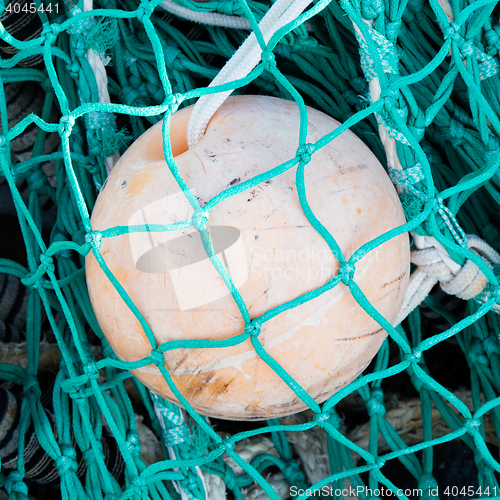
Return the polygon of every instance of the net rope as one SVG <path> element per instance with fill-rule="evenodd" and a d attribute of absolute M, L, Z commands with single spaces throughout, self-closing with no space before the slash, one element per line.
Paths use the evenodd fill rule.
<path fill-rule="evenodd" d="M 0 378 L 22 386 L 17 464 L 14 470 L 2 469 L 1 484 L 14 499 L 27 498 L 25 447 L 30 426 L 57 471 L 62 499 L 217 498 L 229 491 L 239 500 L 253 483 L 272 499 L 280 498 L 267 479 L 267 471 L 277 467 L 287 485 L 314 491 L 330 484 L 341 489 L 347 477 L 354 487 L 387 488 L 398 494 L 398 486 L 384 474 L 384 467 L 396 459 L 409 471 L 424 492 L 435 485 L 433 461 L 435 446 L 460 438 L 473 452 L 481 488 L 498 488 L 499 457 L 486 445 L 484 419 L 488 415 L 497 436 L 500 423 L 500 318 L 493 311 L 500 303 L 500 291 L 494 254 L 483 248 L 500 249 L 498 223 L 500 147 L 499 8 L 495 0 L 466 1 L 376 0 L 316 1 L 299 16 L 276 31 L 264 45 L 259 63 L 249 73 L 221 86 L 207 86 L 249 34 L 248 29 L 215 26 L 226 16 L 245 18 L 261 43 L 266 39 L 257 24 L 269 9 L 269 3 L 246 0 L 200 3 L 178 0 L 178 6 L 201 14 L 195 20 L 216 19 L 199 25 L 200 38 L 187 37 L 157 1 L 101 0 L 88 5 L 54 4 L 51 13 L 36 0 L 42 31 L 30 39 L 18 39 L 1 23 L 0 37 L 14 55 L 0 59 L 0 170 L 12 196 L 26 250 L 26 264 L 0 259 L 0 272 L 20 279 L 29 292 L 25 322 L 27 366 L 0 364 Z M 297 191 L 306 216 L 341 262 L 338 274 L 321 287 L 251 319 L 243 300 L 205 238 L 204 243 L 211 260 L 228 286 L 246 324 L 244 331 L 225 341 L 174 341 L 158 345 L 146 321 L 109 269 L 99 251 L 101 240 L 127 233 L 128 228 L 91 229 L 90 214 L 112 159 L 152 124 L 164 118 L 163 148 L 166 162 L 183 192 L 189 192 L 177 170 L 168 135 L 169 119 L 179 107 L 223 91 L 247 89 L 296 101 L 302 116 L 296 157 L 258 177 L 232 187 L 201 206 L 183 226 L 203 231 L 210 210 L 225 199 L 294 167 L 297 172 Z M 269 356 L 258 339 L 263 322 L 342 283 L 349 287 L 354 299 L 389 333 L 371 369 L 320 406 Z M 192 408 L 176 387 L 164 363 L 164 353 L 171 349 L 237 345 L 249 338 L 257 353 L 311 409 L 305 421 L 272 420 L 253 430 L 223 436 Z M 310 210 L 303 175 L 312 154 L 351 128 L 390 169 L 399 189 L 408 222 L 361 247 L 348 259 Z M 450 323 L 447 329 L 428 338 L 423 334 L 420 308 L 412 309 L 405 324 L 393 326 L 373 308 L 353 278 L 356 264 L 365 254 L 388 239 L 412 230 L 417 252 L 425 250 L 430 239 L 449 256 L 452 275 L 472 262 L 484 278 L 484 287 L 466 305 L 464 317 L 455 317 L 431 295 L 425 302 Z M 108 278 L 140 322 L 151 344 L 151 355 L 134 363 L 117 359 L 103 335 L 91 307 L 85 280 L 83 257 L 92 251 Z M 385 417 L 383 382 L 404 372 L 420 395 L 423 441 L 408 446 Z M 469 363 L 472 407 L 430 376 L 423 353 L 454 337 Z M 329 470 L 313 483 L 289 447 L 290 435 L 321 429 L 328 448 Z M 47 318 L 61 354 L 52 395 L 53 413 L 44 408 L 38 375 L 43 317 Z M 336 406 L 352 393 L 360 394 L 368 412 L 370 440 L 365 449 L 348 439 Z M 42 111 L 13 122 L 7 106 L 6 86 L 36 81 L 44 95 Z M 141 445 L 130 392 L 140 397 L 156 435 L 163 438 L 166 459 L 147 465 L 141 456 Z M 184 410 L 153 395 L 127 370 L 155 364 Z M 306 144 L 306 103 L 344 123 L 314 144 Z M 105 422 L 125 465 L 122 484 L 107 469 L 102 442 Z M 11 159 L 13 143 L 34 127 L 37 136 L 28 159 Z M 258 453 L 246 462 L 242 444 L 269 434 L 275 453 Z M 49 239 L 42 234 L 42 201 L 49 199 L 58 210 Z M 433 437 L 432 410 L 436 408 L 450 429 L 447 434 Z M 96 76 L 95 65 L 106 71 L 109 103 Z M 47 153 L 43 147 L 53 133 L 60 136 L 60 148 Z M 88 329 L 100 339 L 100 355 L 91 348 Z M 56 180 L 51 183 L 42 165 L 53 162 Z M 86 466 L 86 474 L 78 476 L 77 450 Z M 397 346 L 399 362 L 389 363 L 390 346 Z M 22 62 L 35 57 L 41 61 L 39 67 L 22 67 Z M 380 454 L 379 434 L 391 451 Z M 477 236 L 489 247 L 467 245 Z M 156 232 L 179 229 L 173 225 L 155 227 Z M 26 179 L 27 193 L 18 187 Z"/>

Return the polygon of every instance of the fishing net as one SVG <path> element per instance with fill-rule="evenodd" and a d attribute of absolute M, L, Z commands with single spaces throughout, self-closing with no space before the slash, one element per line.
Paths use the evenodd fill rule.
<path fill-rule="evenodd" d="M 494 0 L 392 0 L 318 0 L 275 33 L 263 49 L 260 63 L 248 75 L 219 88 L 206 87 L 270 9 L 271 2 L 246 0 L 201 3 L 177 0 L 183 12 L 198 14 L 198 24 L 168 12 L 157 1 L 99 0 L 94 5 L 35 1 L 2 5 L 0 80 L 0 156 L 3 196 L 16 209 L 17 227 L 0 235 L 9 258 L 0 259 L 0 270 L 6 284 L 17 278 L 24 309 L 2 299 L 3 322 L 16 325 L 4 339 L 2 359 L 0 377 L 9 389 L 2 417 L 2 485 L 12 498 L 26 498 L 37 482 L 58 486 L 62 499 L 163 498 L 248 498 L 323 495 L 334 497 L 395 495 L 433 497 L 438 485 L 435 455 L 447 442 L 461 442 L 470 452 L 475 478 L 463 497 L 497 496 L 500 371 L 499 318 L 494 310 L 500 302 L 497 269 L 500 153 L 499 7 Z M 152 355 L 138 362 L 121 361 L 114 355 L 93 314 L 85 282 L 84 257 L 91 251 L 105 268 L 99 253 L 100 240 L 116 236 L 118 230 L 92 231 L 89 216 L 112 163 L 145 129 L 201 96 L 231 88 L 238 93 L 270 95 L 295 100 L 301 112 L 308 104 L 344 123 L 316 144 L 306 145 L 303 132 L 293 168 L 304 171 L 309 156 L 349 128 L 365 142 L 388 170 L 398 189 L 408 223 L 362 247 L 341 264 L 339 274 L 322 287 L 285 305 L 288 309 L 343 282 L 361 306 L 389 333 L 370 368 L 320 406 L 269 357 L 249 327 L 237 339 L 242 342 L 250 337 L 256 350 L 311 409 L 298 416 L 223 429 L 196 413 L 175 386 L 162 361 L 167 345 L 157 346 L 151 331 Z M 352 278 L 356 262 L 374 247 L 410 230 L 415 244 L 413 272 L 421 275 L 417 288 L 425 291 L 403 324 L 392 326 L 370 304 Z M 149 392 L 127 369 L 156 364 L 183 406 L 183 410 Z M 419 421 L 419 431 L 410 435 L 391 412 L 390 395 L 403 385 L 411 386 L 414 398 L 409 407 L 419 411 L 405 422 Z M 367 417 L 358 439 L 346 416 L 353 401 Z M 465 368 L 452 373 L 470 388 L 466 397 L 444 376 L 457 357 Z M 394 463 L 409 474 L 419 493 L 403 491 Z M 39 367 L 51 364 L 56 373 L 47 397 Z M 307 210 L 312 225 L 333 246 L 334 240 Z M 159 437 L 164 450 L 148 460 L 146 453 Z M 308 208 L 307 192 L 298 185 L 302 206 Z M 441 369 L 428 363 L 436 351 Z M 468 271 L 469 282 L 455 281 Z M 236 27 L 216 26 L 237 20 Z M 132 306 L 123 288 L 119 294 Z M 112 285 L 120 285 L 108 272 Z"/>

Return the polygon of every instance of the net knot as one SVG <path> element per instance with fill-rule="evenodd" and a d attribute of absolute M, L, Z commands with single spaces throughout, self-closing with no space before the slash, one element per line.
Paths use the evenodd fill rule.
<path fill-rule="evenodd" d="M 476 433 L 478 428 L 481 424 L 480 420 L 479 420 L 475 418 L 469 418 L 471 419 L 466 419 L 464 425 L 468 433 L 472 435 Z"/>
<path fill-rule="evenodd" d="M 338 273 L 341 278 L 341 280 L 344 284 L 344 285 L 348 286 L 350 281 L 351 281 L 355 273 L 355 266 L 349 262 L 345 262 L 340 264 L 339 271 Z"/>
<path fill-rule="evenodd" d="M 127 449 L 129 450 L 132 455 L 137 457 L 140 456 L 141 450 L 140 441 L 138 435 L 132 432 L 127 435 L 126 442 Z"/>
<path fill-rule="evenodd" d="M 491 297 L 495 300 L 496 304 L 500 305 L 500 286 L 498 286 L 492 289 L 490 297 Z"/>
<path fill-rule="evenodd" d="M 160 352 L 155 349 L 153 349 L 150 354 L 150 357 L 153 364 L 159 368 L 165 366 L 165 360 L 164 353 Z"/>
<path fill-rule="evenodd" d="M 133 488 L 138 489 L 145 487 L 147 484 L 147 483 L 146 479 L 141 476 L 136 476 L 132 482 L 131 484 Z"/>
<path fill-rule="evenodd" d="M 267 50 L 267 49 L 263 51 L 261 55 L 261 59 L 264 65 L 268 68 L 276 66 L 275 56 L 273 52 L 270 50 Z"/>
<path fill-rule="evenodd" d="M 424 1 L 425 0 L 409 0 L 408 3 L 409 10 L 415 13 L 417 13 L 421 11 L 423 7 Z"/>
<path fill-rule="evenodd" d="M 377 388 L 372 391 L 372 397 L 368 400 L 367 405 L 367 412 L 370 417 L 377 415 L 384 416 L 386 411 L 385 407 L 383 403 L 383 393 L 381 389 Z"/>
<path fill-rule="evenodd" d="M 469 350 L 468 348 L 467 356 L 472 364 L 478 366 L 476 365 L 480 364 L 487 367 L 489 366 L 489 359 L 484 352 L 482 342 L 475 341 L 471 343 Z"/>
<path fill-rule="evenodd" d="M 227 437 L 223 439 L 223 441 L 219 444 L 219 448 L 220 447 L 226 451 L 230 451 L 234 449 L 235 445 L 231 438 Z"/>
<path fill-rule="evenodd" d="M 403 25 L 401 19 L 391 22 L 387 23 L 385 27 L 385 34 L 388 39 L 396 39 L 398 35 L 402 30 Z"/>
<path fill-rule="evenodd" d="M 165 97 L 164 104 L 168 106 L 171 112 L 172 113 L 173 113 L 177 110 L 179 106 L 183 101 L 182 97 L 178 94 L 170 94 Z"/>
<path fill-rule="evenodd" d="M 492 355 L 495 354 L 499 355 L 500 353 L 500 349 L 498 339 L 496 336 L 490 335 L 482 341 L 482 345 L 487 356 L 491 358 Z"/>
<path fill-rule="evenodd" d="M 284 476 L 290 484 L 294 483 L 301 480 L 304 480 L 304 476 L 301 470 L 300 465 L 296 460 L 292 459 L 286 462 L 286 467 L 283 473 Z"/>
<path fill-rule="evenodd" d="M 8 147 L 8 143 L 7 139 L 5 135 L 0 135 L 0 155 L 5 156 Z"/>
<path fill-rule="evenodd" d="M 384 10 L 384 4 L 382 0 L 361 0 L 361 5 L 360 3 L 362 17 L 367 20 L 373 20 L 377 18 Z"/>
<path fill-rule="evenodd" d="M 40 257 L 41 266 L 43 270 L 43 272 L 45 272 L 49 271 L 53 273 L 55 270 L 55 268 L 52 257 L 42 253 Z"/>
<path fill-rule="evenodd" d="M 90 381 L 93 380 L 97 380 L 99 376 L 99 370 L 96 365 L 95 361 L 91 361 L 84 366 L 84 371 L 87 376 L 88 376 Z"/>
<path fill-rule="evenodd" d="M 432 474 L 423 474 L 420 478 L 418 482 L 418 488 L 422 490 L 424 493 L 429 491 L 438 487 L 438 484 L 436 480 Z"/>
<path fill-rule="evenodd" d="M 260 334 L 261 330 L 261 326 L 258 322 L 254 321 L 250 321 L 250 322 L 245 324 L 244 329 L 244 333 L 248 334 L 251 336 L 258 337 Z"/>
<path fill-rule="evenodd" d="M 452 145 L 456 147 L 460 145 L 463 141 L 465 134 L 465 128 L 461 122 L 457 120 L 452 118 L 450 121 L 449 127 L 447 130 L 446 136 L 452 144 Z"/>
<path fill-rule="evenodd" d="M 209 217 L 209 213 L 203 209 L 199 209 L 194 212 L 194 213 L 192 217 L 192 222 L 194 229 L 195 229 L 200 232 L 204 230 L 205 230 L 207 221 Z"/>
<path fill-rule="evenodd" d="M 227 489 L 234 490 L 237 486 L 237 477 L 231 467 L 226 466 L 223 480 L 225 484 Z"/>
<path fill-rule="evenodd" d="M 447 40 L 451 38 L 455 40 L 457 40 L 460 36 L 459 32 L 460 28 L 460 27 L 457 23 L 453 22 L 451 22 L 449 26 L 445 29 L 443 34 L 444 40 Z"/>
<path fill-rule="evenodd" d="M 485 32 L 484 36 L 487 48 L 486 51 L 490 56 L 494 56 L 497 54 L 498 50 L 496 46 L 500 43 L 500 38 L 495 28 L 494 28 Z"/>
<path fill-rule="evenodd" d="M 154 10 L 150 3 L 151 2 L 143 1 L 138 8 L 137 11 L 136 15 L 137 19 L 143 23 L 149 18 Z"/>
<path fill-rule="evenodd" d="M 49 25 L 44 26 L 43 30 L 41 34 L 41 38 L 45 41 L 52 45 L 56 40 L 58 34 L 60 30 L 58 23 L 54 23 Z"/>
<path fill-rule="evenodd" d="M 300 162 L 306 165 L 311 161 L 312 154 L 314 153 L 315 149 L 314 145 L 309 143 L 299 146 L 296 152 L 296 156 L 298 157 Z"/>
<path fill-rule="evenodd" d="M 395 103 L 400 94 L 399 90 L 388 87 L 388 88 L 383 89 L 380 95 L 380 96 L 384 101 L 384 106 L 387 111 L 391 110 L 395 107 Z"/>
<path fill-rule="evenodd" d="M 23 477 L 17 470 L 10 473 L 7 480 L 5 484 L 5 489 L 9 495 L 14 492 L 22 494 L 26 496 L 28 495 L 28 489 L 27 485 L 23 481 Z"/>
<path fill-rule="evenodd" d="M 420 360 L 422 356 L 422 352 L 421 351 L 417 349 L 413 349 L 412 353 L 406 356 L 406 359 L 412 363 L 418 363 Z"/>
<path fill-rule="evenodd" d="M 317 413 L 314 415 L 313 420 L 318 426 L 323 428 L 326 423 L 328 423 L 336 429 L 340 429 L 341 422 L 340 418 L 334 410 L 330 410 L 325 412 Z"/>
<path fill-rule="evenodd" d="M 27 178 L 28 185 L 31 191 L 37 191 L 43 187 L 44 187 L 46 180 L 46 176 L 41 168 L 36 168 Z"/>
<path fill-rule="evenodd" d="M 61 136 L 70 135 L 72 130 L 75 123 L 75 119 L 73 116 L 69 115 L 64 115 L 66 116 L 61 117 L 60 122 L 59 128 L 60 128 L 59 132 Z"/>
<path fill-rule="evenodd" d="M 439 209 L 441 205 L 441 199 L 437 197 L 432 197 L 434 198 L 429 198 L 425 203 L 425 207 L 424 205 L 425 210 L 429 210 L 432 212 L 437 212 Z"/>
<path fill-rule="evenodd" d="M 93 446 L 87 450 L 83 452 L 82 457 L 86 465 L 89 466 L 93 463 L 97 462 L 96 451 Z M 102 443 L 98 441 L 96 444 L 97 448 L 97 454 L 101 455 L 102 457 L 103 453 Z"/>
<path fill-rule="evenodd" d="M 99 231 L 90 231 L 92 232 L 86 234 L 85 237 L 85 241 L 94 249 L 99 249 L 101 245 L 102 233 Z"/>
<path fill-rule="evenodd" d="M 23 388 L 24 398 L 28 398 L 31 393 L 35 394 L 35 397 L 38 398 L 41 396 L 41 392 L 38 380 L 36 376 L 27 374 L 25 381 L 24 380 Z"/>
<path fill-rule="evenodd" d="M 67 65 L 66 67 L 70 75 L 73 79 L 78 79 L 78 75 L 80 70 L 81 70 L 81 66 L 78 60 L 76 58 L 72 63 L 68 64 Z"/>
<path fill-rule="evenodd" d="M 308 52 L 309 51 L 316 49 L 319 45 L 318 41 L 315 38 L 308 36 L 299 35 L 295 37 L 294 42 L 295 47 L 296 47 L 302 51 Z"/>
<path fill-rule="evenodd" d="M 107 343 L 106 342 L 105 346 L 103 341 L 102 353 L 104 358 L 116 359 L 116 356 L 111 346 Z"/>
<path fill-rule="evenodd" d="M 475 45 L 469 40 L 464 40 L 460 45 L 460 51 L 462 58 L 464 58 L 471 57 L 476 51 Z"/>
<path fill-rule="evenodd" d="M 69 471 L 76 472 L 78 468 L 78 464 L 76 460 L 76 451 L 72 446 L 66 445 L 62 447 L 62 455 L 58 457 L 55 461 L 55 466 L 58 472 L 61 477 Z"/>

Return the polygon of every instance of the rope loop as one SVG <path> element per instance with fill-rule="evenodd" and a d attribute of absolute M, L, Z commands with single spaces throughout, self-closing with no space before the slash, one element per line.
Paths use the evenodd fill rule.
<path fill-rule="evenodd" d="M 47 178 L 42 169 L 37 167 L 27 178 L 28 185 L 30 190 L 36 192 L 43 188 L 46 184 Z"/>

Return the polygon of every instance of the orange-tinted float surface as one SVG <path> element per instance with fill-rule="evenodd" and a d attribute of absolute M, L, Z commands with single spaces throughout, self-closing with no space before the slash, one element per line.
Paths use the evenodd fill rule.
<path fill-rule="evenodd" d="M 297 166 L 284 173 L 225 200 L 211 210 L 207 225 L 214 249 L 235 284 L 252 318 L 321 286 L 338 273 L 339 263 L 321 236 L 312 227 L 300 206 L 295 179 Z M 159 344 L 172 340 L 201 339 L 226 339 L 244 332 L 243 317 L 222 279 L 208 259 L 197 231 L 191 227 L 179 231 L 134 233 L 103 239 L 100 251 L 107 264 L 146 319 Z M 299 113 L 296 103 L 269 97 L 244 96 L 228 98 L 210 122 L 205 135 L 195 147 L 187 151 L 185 135 L 191 107 L 179 111 L 171 118 L 171 136 L 176 163 L 182 176 L 201 206 L 229 187 L 236 186 L 295 157 L 298 145 Z M 265 350 L 319 403 L 356 378 L 375 356 L 387 333 L 356 303 L 348 287 L 341 282 L 335 288 L 264 323 L 259 338 Z M 305 168 L 305 183 L 308 202 L 317 218 L 335 238 L 347 259 L 363 244 L 406 222 L 399 200 L 389 177 L 369 149 L 350 130 L 314 154 Z M 195 409 L 205 415 L 226 419 L 257 420 L 289 415 L 305 409 L 304 403 L 257 354 L 249 339 L 236 347 L 205 349 L 178 349 L 165 353 L 165 363 L 177 387 Z M 91 218 L 93 230 L 145 224 L 168 224 L 192 218 L 193 210 L 163 159 L 161 122 L 142 135 L 121 158 L 101 191 Z M 392 323 L 401 308 L 409 278 L 409 238 L 404 233 L 373 250 L 357 263 L 354 279 L 374 307 Z M 87 256 L 87 281 L 94 311 L 109 342 L 120 359 L 140 360 L 152 350 L 139 323 L 100 268 L 92 253 Z M 340 124 L 319 111 L 307 107 L 309 124 L 307 142 L 314 143 Z M 154 391 L 173 402 L 177 402 L 155 365 L 134 370 L 134 375 Z"/>

